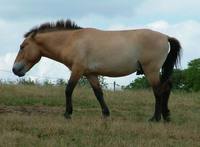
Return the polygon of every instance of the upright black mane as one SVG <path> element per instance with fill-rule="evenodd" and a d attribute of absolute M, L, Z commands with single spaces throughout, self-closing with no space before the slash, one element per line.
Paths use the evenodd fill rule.
<path fill-rule="evenodd" d="M 79 27 L 79 26 L 75 24 L 76 23 L 72 21 L 68 19 L 69 20 L 63 21 L 65 20 L 60 20 L 56 22 L 51 22 L 50 24 L 50 22 L 42 24 L 39 26 L 37 26 L 31 29 L 29 32 L 25 33 L 24 37 L 26 38 L 27 37 L 31 34 L 35 34 L 34 35 L 38 33 L 42 33 L 54 31 L 65 30 L 69 30 L 82 29 L 82 27 Z"/>

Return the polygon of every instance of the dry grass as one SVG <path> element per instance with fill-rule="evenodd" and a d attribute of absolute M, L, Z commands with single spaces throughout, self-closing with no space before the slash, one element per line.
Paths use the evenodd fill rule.
<path fill-rule="evenodd" d="M 162 122 L 158 123 L 151 123 L 147 122 L 148 118 L 152 115 L 154 100 L 153 95 L 151 91 L 121 91 L 114 93 L 109 91 L 105 92 L 106 101 L 110 107 L 111 113 L 111 117 L 108 119 L 101 118 L 101 112 L 100 107 L 90 89 L 77 88 L 75 91 L 73 100 L 74 106 L 74 113 L 71 120 L 67 120 L 63 118 L 65 100 L 64 95 L 64 87 L 47 87 L 25 86 L 5 86 L 0 86 L 0 146 L 4 147 L 15 146 L 23 147 L 34 146 L 42 147 L 45 146 L 51 147 L 58 146 L 81 147 L 85 146 L 98 147 L 108 147 L 112 146 L 121 147 L 142 147 L 146 146 L 159 147 L 176 147 L 200 146 L 200 93 L 187 93 L 173 92 L 170 101 L 170 106 L 172 114 L 172 122 L 167 124 Z"/>

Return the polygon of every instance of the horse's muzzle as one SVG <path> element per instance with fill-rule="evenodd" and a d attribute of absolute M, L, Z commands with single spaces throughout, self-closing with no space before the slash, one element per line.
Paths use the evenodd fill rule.
<path fill-rule="evenodd" d="M 20 62 L 21 63 L 16 63 L 13 65 L 13 69 L 12 70 L 14 74 L 20 77 L 24 76 L 26 72 L 25 64 Z"/>

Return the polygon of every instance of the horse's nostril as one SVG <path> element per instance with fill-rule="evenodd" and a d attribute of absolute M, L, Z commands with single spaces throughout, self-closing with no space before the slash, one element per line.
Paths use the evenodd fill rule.
<path fill-rule="evenodd" d="M 24 65 L 21 63 L 15 63 L 12 69 L 13 73 L 18 76 L 20 77 L 24 76 L 26 71 L 25 70 Z"/>
<path fill-rule="evenodd" d="M 15 75 L 17 72 L 17 70 L 13 67 L 13 68 L 12 70 Z"/>

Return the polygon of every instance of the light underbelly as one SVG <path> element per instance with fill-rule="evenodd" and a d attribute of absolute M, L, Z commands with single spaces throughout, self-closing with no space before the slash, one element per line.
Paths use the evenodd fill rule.
<path fill-rule="evenodd" d="M 125 76 L 135 72 L 137 69 L 138 68 L 137 61 L 134 61 L 133 58 L 131 62 L 130 60 L 130 62 L 125 60 L 126 61 L 120 61 L 122 62 L 117 61 L 113 61 L 107 62 L 104 61 L 100 62 L 94 62 L 90 64 L 89 68 L 89 72 L 94 73 L 100 75 L 106 76 L 115 77 Z"/>

